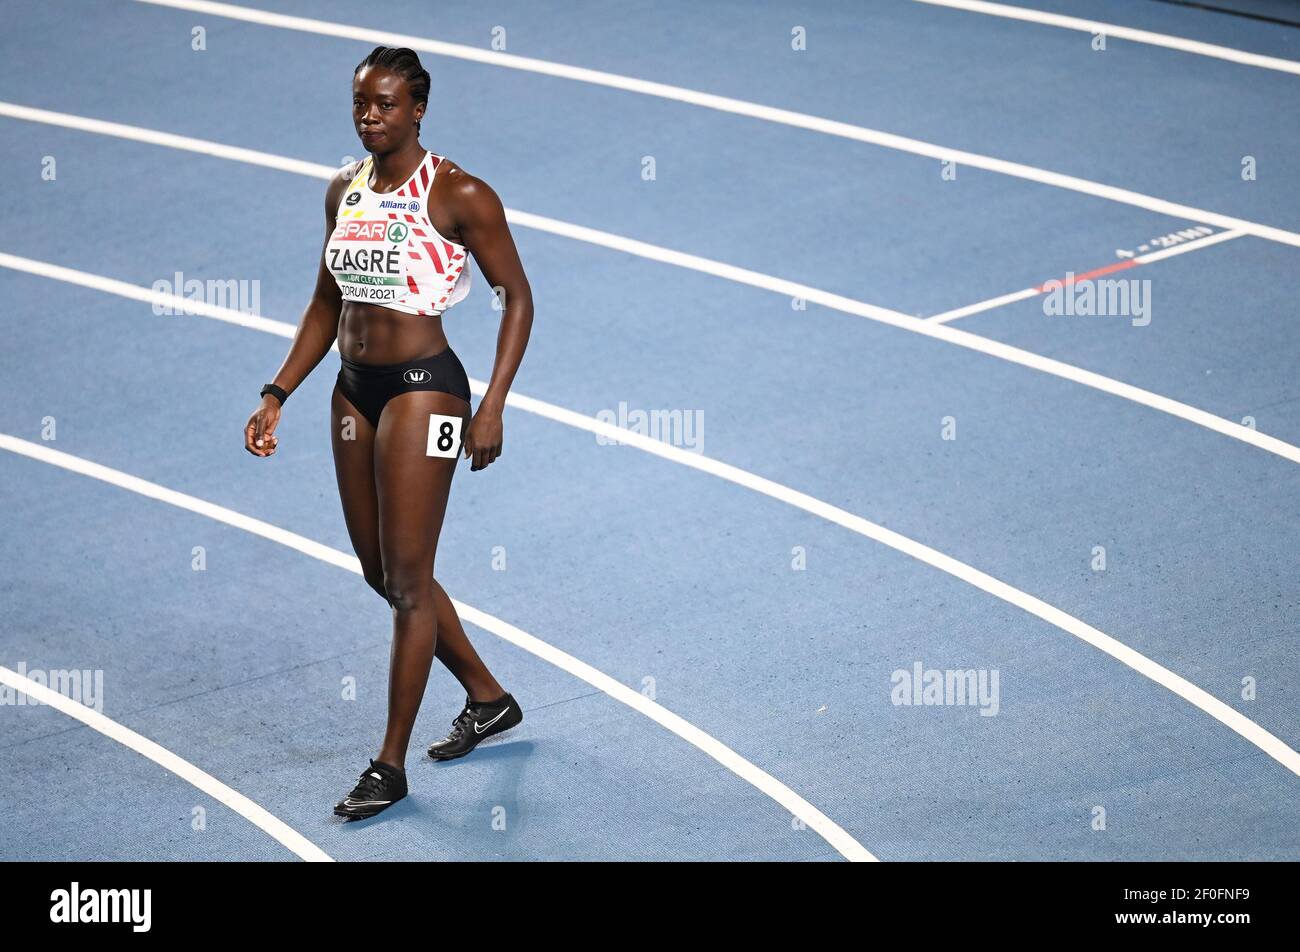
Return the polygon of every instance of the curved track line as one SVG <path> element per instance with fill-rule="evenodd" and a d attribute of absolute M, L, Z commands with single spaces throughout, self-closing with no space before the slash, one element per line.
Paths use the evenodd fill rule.
<path fill-rule="evenodd" d="M 0 681 L 21 692 L 80 721 L 98 732 L 146 757 L 243 817 L 305 861 L 332 862 L 332 858 L 309 840 L 245 796 L 184 759 L 147 738 L 89 707 L 0 665 Z M 11 439 L 0 434 L 0 441 Z"/>
<path fill-rule="evenodd" d="M 512 392 L 507 396 L 506 405 L 580 430 L 586 431 L 709 474 L 783 502 L 891 548 L 965 582 L 1035 616 L 1097 648 L 1202 710 L 1269 755 L 1287 769 L 1300 776 L 1300 755 L 1274 735 L 1202 689 L 1112 637 L 1061 610 L 945 554 L 838 507 L 748 471 L 552 404 Z M 177 307 L 187 303 L 183 298 L 139 288 L 149 299 Z M 291 338 L 296 332 L 295 326 L 262 318 L 265 323 L 280 325 L 272 333 Z M 57 269 L 79 277 L 72 283 L 95 288 L 97 276 Z M 486 383 L 470 377 L 471 391 L 480 394 L 486 391 Z M 12 256 L 0 254 L 0 265 L 10 266 Z M 11 439 L 0 434 L 0 447 Z M 206 310 L 224 310 L 211 305 L 203 305 Z"/>
<path fill-rule="evenodd" d="M 1220 59 L 1240 64 L 1300 75 L 1300 62 L 1245 51 L 1166 34 L 1011 5 L 977 0 L 915 0 L 921 3 L 1090 33 L 1101 33 L 1114 38 Z"/>
<path fill-rule="evenodd" d="M 769 275 L 625 237 L 521 211 L 505 209 L 511 223 L 687 269 L 791 297 L 799 297 L 831 309 L 927 336 L 1048 374 L 1154 409 L 1300 464 L 1300 447 L 1170 398 L 1050 358 L 962 330 Z M 0 115 L 173 148 L 324 179 L 332 177 L 338 170 L 321 165 L 208 141 L 0 101 Z M 0 253 L 0 264 L 59 278 L 60 267 Z M 241 314 L 239 323 L 260 319 Z"/>
<path fill-rule="evenodd" d="M 794 791 L 710 735 L 665 708 L 577 658 L 500 619 L 453 599 L 459 617 L 513 644 L 594 687 L 649 718 L 709 756 L 788 810 L 850 861 L 876 861 L 875 857 L 847 832 Z M 311 557 L 362 576 L 358 558 L 263 521 L 100 464 L 0 432 L 0 449 L 78 473 L 223 523 L 286 546 Z M 147 755 L 195 784 L 195 779 L 180 773 L 170 764 L 141 749 Z M 154 745 L 156 750 L 182 764 L 186 763 Z M 215 780 L 193 767 L 195 773 L 217 785 Z M 136 749 L 128 740 L 109 734 Z M 144 744 L 153 743 L 133 734 Z M 246 801 L 249 808 L 261 809 Z M 234 797 L 241 796 L 225 788 Z"/>
<path fill-rule="evenodd" d="M 1300 247 L 1300 233 L 1248 221 L 1068 175 L 812 115 L 632 77 L 463 45 L 356 26 L 281 14 L 231 4 L 198 0 L 135 0 L 142 3 L 213 15 L 264 25 L 357 41 L 411 48 L 423 52 L 578 81 L 666 99 L 822 133 L 967 166 L 1077 192 L 1172 216 L 1244 231 L 1258 237 Z"/>

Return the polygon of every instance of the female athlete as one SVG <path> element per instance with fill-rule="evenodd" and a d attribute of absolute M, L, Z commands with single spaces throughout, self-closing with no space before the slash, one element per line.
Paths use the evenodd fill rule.
<path fill-rule="evenodd" d="M 448 735 L 427 750 L 435 760 L 465 756 L 482 740 L 519 724 L 523 715 L 515 699 L 501 687 L 471 645 L 447 594 L 433 577 L 436 549 L 455 467 L 462 451 L 477 472 L 501 456 L 503 407 L 529 338 L 533 315 L 532 294 L 497 194 L 484 182 L 419 143 L 420 124 L 428 105 L 430 78 L 412 49 L 378 47 L 358 65 L 352 83 L 354 125 L 368 156 L 333 175 L 325 195 L 325 245 L 314 292 L 284 362 L 245 427 L 246 449 L 259 458 L 275 454 L 281 406 L 337 341 L 342 363 L 331 400 L 333 457 L 344 518 L 367 583 L 390 604 L 393 622 L 387 726 L 381 749 L 334 812 L 349 819 L 373 816 L 407 795 L 404 760 L 434 655 L 457 677 L 468 696 Z M 444 335 L 441 313 L 465 297 L 471 283 L 470 254 L 504 306 L 491 379 L 472 419 L 468 376 Z"/>

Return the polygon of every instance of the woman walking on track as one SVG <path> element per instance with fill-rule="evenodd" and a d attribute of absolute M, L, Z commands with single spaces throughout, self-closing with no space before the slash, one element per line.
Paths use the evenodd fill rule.
<path fill-rule="evenodd" d="M 260 458 L 275 454 L 281 406 L 338 340 L 341 363 L 331 407 L 333 455 L 345 522 L 367 583 L 391 605 L 393 623 L 387 728 L 381 748 L 334 813 L 351 818 L 371 817 L 407 795 L 404 758 L 435 654 L 466 690 L 466 702 L 447 737 L 427 749 L 434 759 L 452 759 L 469 753 L 481 740 L 519 724 L 523 715 L 515 699 L 501 687 L 471 646 L 450 599 L 433 576 L 436 549 L 454 471 L 462 451 L 477 472 L 501 455 L 503 404 L 528 342 L 533 316 L 532 294 L 497 195 L 487 184 L 419 144 L 420 124 L 428 105 L 430 78 L 412 49 L 377 47 L 355 69 L 353 81 L 353 121 L 369 157 L 338 170 L 325 192 L 326 239 L 316 287 L 286 358 L 245 428 L 246 449 Z M 491 382 L 471 419 L 469 378 L 444 335 L 441 313 L 465 297 L 471 284 L 470 253 L 491 287 L 503 290 L 504 306 Z"/>

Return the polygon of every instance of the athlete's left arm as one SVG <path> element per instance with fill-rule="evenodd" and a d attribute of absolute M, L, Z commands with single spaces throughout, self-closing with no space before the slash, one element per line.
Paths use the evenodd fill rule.
<path fill-rule="evenodd" d="M 531 290 L 510 231 L 500 199 L 487 183 L 457 168 L 451 177 L 453 183 L 451 209 L 456 219 L 459 240 L 469 251 L 500 302 L 503 312 L 492 375 L 485 394 L 465 436 L 464 444 L 466 456 L 473 454 L 473 470 L 481 469 L 501 455 L 502 433 L 501 417 L 507 394 L 521 361 L 530 335 L 534 310 Z"/>

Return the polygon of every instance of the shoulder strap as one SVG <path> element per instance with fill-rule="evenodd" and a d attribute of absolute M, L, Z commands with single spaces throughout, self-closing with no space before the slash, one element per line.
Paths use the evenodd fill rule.
<path fill-rule="evenodd" d="M 348 195 L 357 189 L 367 181 L 372 161 L 373 156 L 368 156 L 362 162 L 358 170 L 344 191 L 340 199 L 337 211 L 342 211 L 345 207 L 346 200 Z"/>

